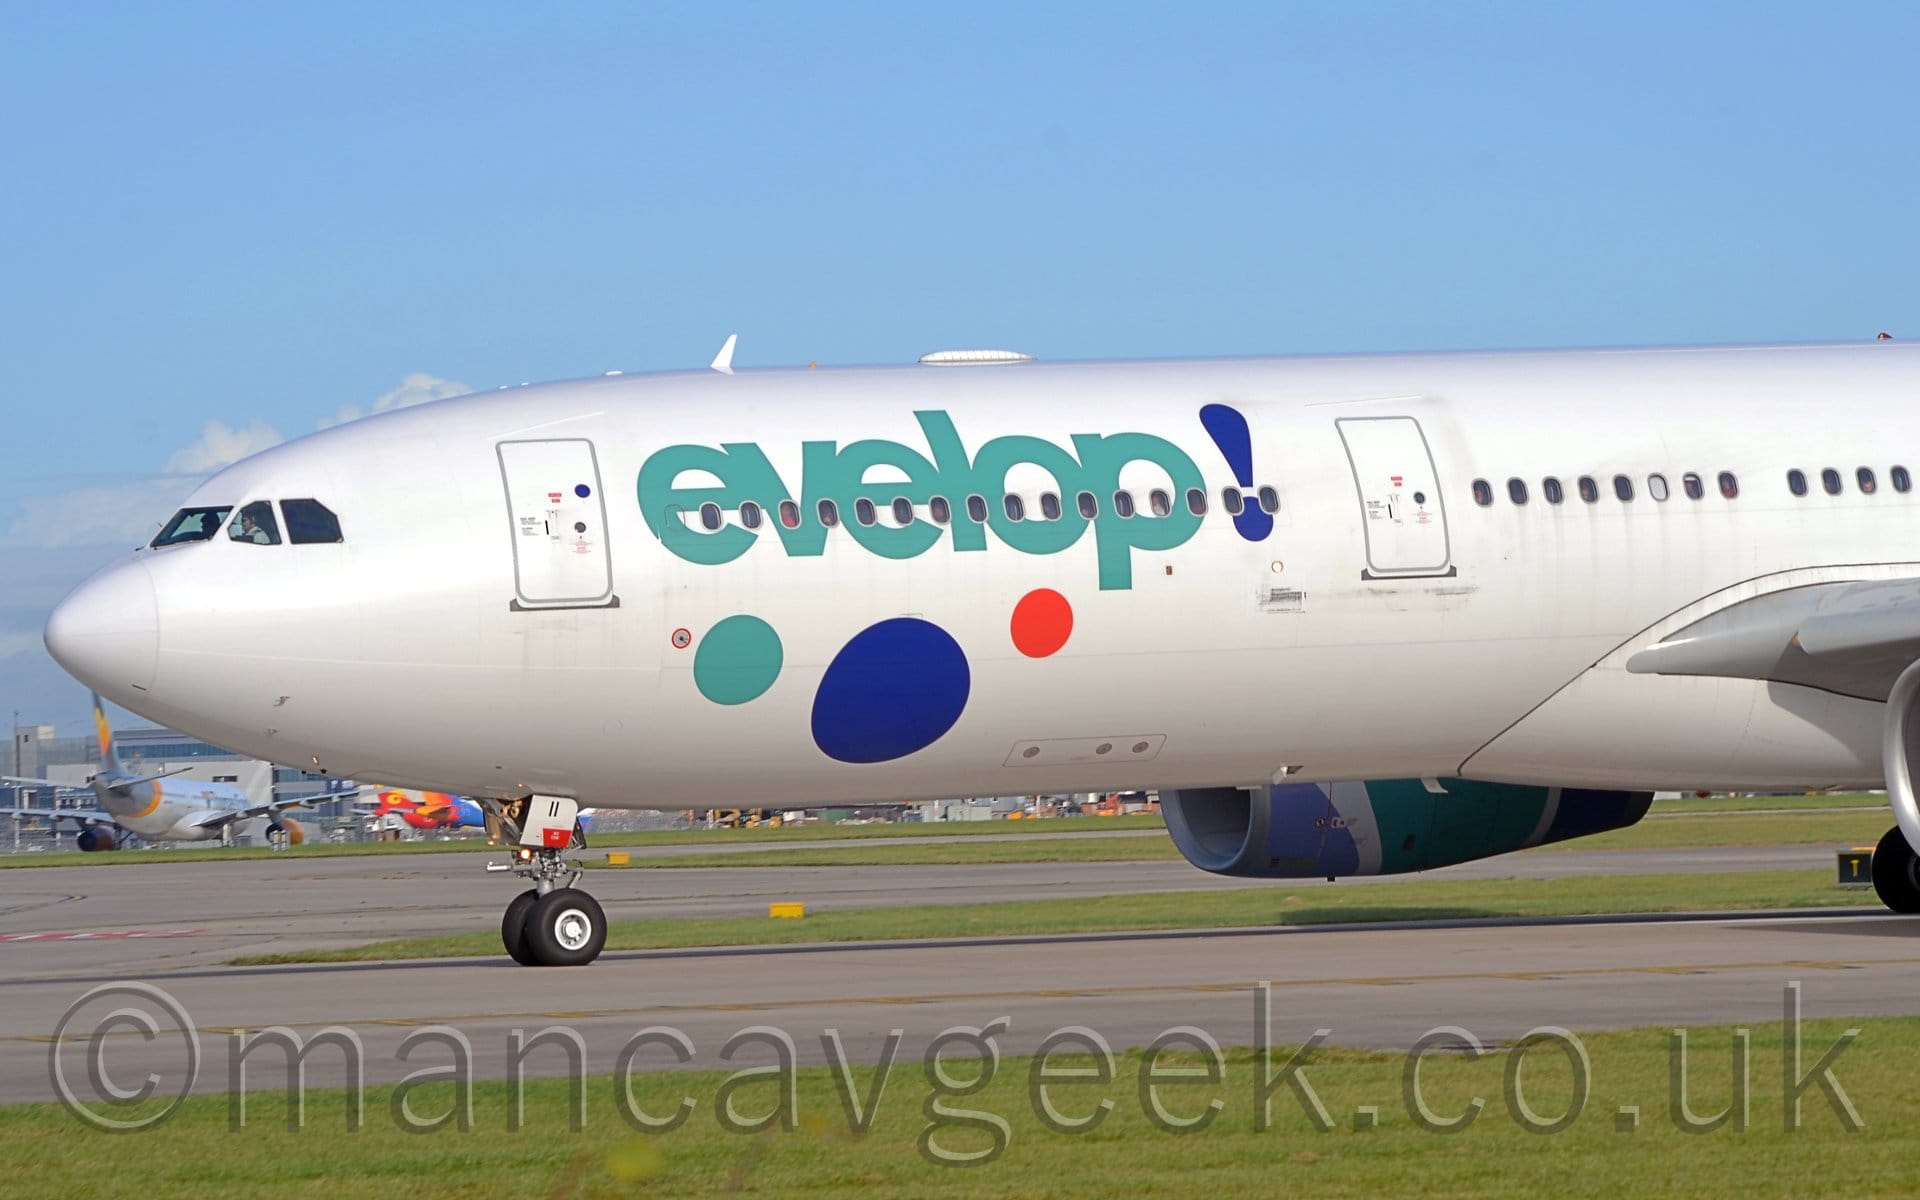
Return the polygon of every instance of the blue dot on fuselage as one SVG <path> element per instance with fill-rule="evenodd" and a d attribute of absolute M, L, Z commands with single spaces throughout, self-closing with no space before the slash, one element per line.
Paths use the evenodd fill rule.
<path fill-rule="evenodd" d="M 970 671 L 963 650 L 945 630 L 918 618 L 895 618 L 872 625 L 849 640 L 828 666 L 815 697 L 812 715 L 812 734 L 818 747 L 833 759 L 851 763 L 877 763 L 901 758 L 934 744 L 958 721 L 970 694 Z"/>

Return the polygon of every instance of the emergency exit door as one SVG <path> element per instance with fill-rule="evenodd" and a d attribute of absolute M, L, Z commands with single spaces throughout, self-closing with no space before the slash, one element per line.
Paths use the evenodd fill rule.
<path fill-rule="evenodd" d="M 606 516 L 594 448 L 587 439 L 547 439 L 503 442 L 497 445 L 510 522 L 517 595 L 510 605 L 517 609 L 618 606 L 612 587 Z"/>
<path fill-rule="evenodd" d="M 1410 417 L 1344 418 L 1335 421 L 1347 452 L 1361 508 L 1367 566 L 1362 578 L 1397 578 L 1454 574 L 1444 508 L 1430 451 L 1418 421 Z"/>

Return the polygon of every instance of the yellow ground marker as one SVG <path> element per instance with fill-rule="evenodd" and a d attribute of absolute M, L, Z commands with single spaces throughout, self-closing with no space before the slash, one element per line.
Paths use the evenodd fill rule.
<path fill-rule="evenodd" d="M 769 904 L 769 918 L 797 919 L 803 918 L 805 914 L 803 902 L 777 902 Z"/>
<path fill-rule="evenodd" d="M 632 860 L 629 852 L 609 851 L 606 856 L 607 866 L 628 866 Z"/>

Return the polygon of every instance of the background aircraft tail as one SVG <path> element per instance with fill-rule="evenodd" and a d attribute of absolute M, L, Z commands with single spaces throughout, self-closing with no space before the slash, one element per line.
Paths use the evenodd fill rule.
<path fill-rule="evenodd" d="M 91 693 L 93 718 L 100 747 L 103 774 L 126 774 L 114 747 L 111 727 L 104 709 L 103 701 L 97 692 Z"/>

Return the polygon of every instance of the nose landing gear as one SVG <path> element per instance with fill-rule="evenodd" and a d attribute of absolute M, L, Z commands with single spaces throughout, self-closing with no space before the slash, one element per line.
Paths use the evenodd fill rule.
<path fill-rule="evenodd" d="M 488 863 L 489 872 L 508 872 L 530 880 L 535 885 L 512 900 L 502 916 L 502 943 L 510 956 L 523 966 L 580 966 L 592 962 L 604 947 L 607 931 L 605 912 L 591 895 L 575 886 L 583 872 L 579 865 L 564 858 L 565 849 L 586 845 L 575 802 L 568 798 L 536 796 L 500 807 L 501 826 L 519 842 L 511 863 Z"/>

